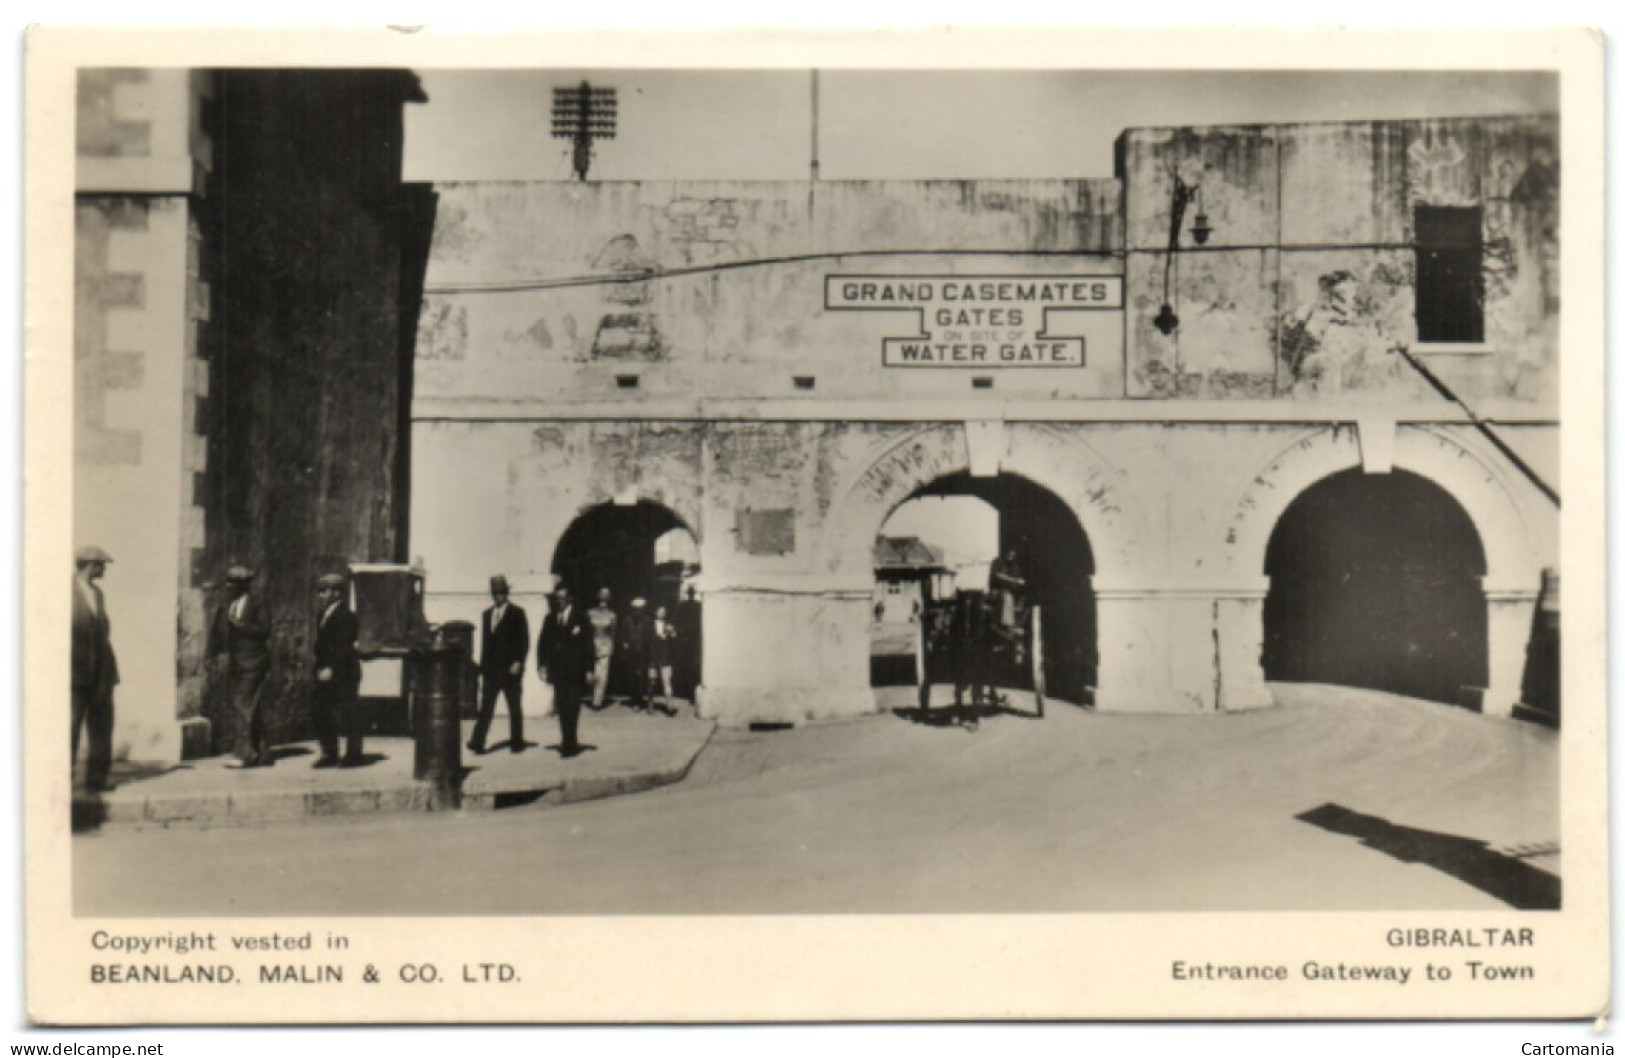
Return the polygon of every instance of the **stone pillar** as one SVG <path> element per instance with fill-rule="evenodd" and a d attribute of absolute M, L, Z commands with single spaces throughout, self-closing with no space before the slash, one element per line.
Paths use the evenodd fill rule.
<path fill-rule="evenodd" d="M 183 737 L 176 676 L 181 587 L 190 581 L 189 543 L 182 514 L 193 501 L 193 473 L 201 467 L 204 446 L 190 427 L 186 393 L 188 315 L 186 271 L 189 210 L 185 198 L 81 198 L 77 212 L 77 281 L 82 335 L 77 342 L 77 443 L 75 475 L 74 544 L 98 544 L 114 556 L 104 584 L 122 683 L 115 691 L 115 753 L 119 758 L 171 762 L 182 758 Z"/>
<path fill-rule="evenodd" d="M 1234 582 L 1194 577 L 1171 577 L 1153 573 L 1134 576 L 1095 577 L 1100 663 L 1096 705 L 1102 711 L 1183 713 L 1256 708 L 1274 704 L 1264 684 L 1259 658 L 1262 635 L 1262 601 L 1268 585 L 1263 577 Z"/>
<path fill-rule="evenodd" d="M 727 726 L 742 726 L 756 721 L 788 723 L 857 717 L 878 711 L 869 680 L 869 655 L 872 585 L 840 584 L 819 576 L 756 578 L 750 584 L 703 584 L 704 683 L 696 693 L 698 714 Z"/>
<path fill-rule="evenodd" d="M 1513 586 L 1485 577 L 1484 582 L 1487 614 L 1488 683 L 1481 708 L 1485 715 L 1509 717 L 1521 698 L 1523 671 L 1539 591 L 1531 586 Z"/>
<path fill-rule="evenodd" d="M 1096 576 L 1094 581 L 1097 601 L 1097 633 L 1100 656 L 1095 708 L 1104 712 L 1188 713 L 1213 709 L 1214 666 L 1212 640 L 1202 634 L 1208 623 L 1199 601 L 1175 592 L 1152 576 Z"/>
<path fill-rule="evenodd" d="M 82 71 L 78 80 L 74 271 L 75 442 L 73 544 L 98 544 L 114 557 L 104 582 L 121 680 L 115 691 L 114 753 L 120 758 L 171 763 L 208 746 L 210 732 L 201 715 L 207 606 L 194 575 L 205 531 L 198 484 L 207 464 L 206 425 L 208 367 L 200 358 L 198 326 L 209 314 L 194 214 L 212 154 L 198 123 L 208 76 L 177 69 L 106 68 Z"/>
<path fill-rule="evenodd" d="M 1261 577 L 1254 588 L 1236 585 L 1232 594 L 1217 595 L 1214 604 L 1219 676 L 1217 708 L 1221 711 L 1231 712 L 1270 707 L 1276 703 L 1266 684 L 1261 663 L 1263 639 L 1263 612 L 1269 579 Z"/>

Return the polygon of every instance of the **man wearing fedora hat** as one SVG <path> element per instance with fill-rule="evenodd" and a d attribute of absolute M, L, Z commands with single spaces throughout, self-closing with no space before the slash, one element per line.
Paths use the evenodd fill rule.
<path fill-rule="evenodd" d="M 346 577 L 332 572 L 317 579 L 319 612 L 314 647 L 314 667 L 313 718 L 322 752 L 314 767 L 356 767 L 364 764 L 363 747 L 364 723 L 358 700 L 361 666 L 356 644 L 359 628 L 357 618 L 345 603 Z M 338 741 L 341 733 L 345 736 L 345 752 L 341 762 L 338 754 Z"/>
<path fill-rule="evenodd" d="M 521 702 L 523 670 L 529 655 L 529 627 L 524 608 L 508 603 L 509 586 L 505 576 L 498 574 L 490 579 L 490 593 L 494 604 L 483 613 L 480 671 L 482 700 L 478 720 L 467 748 L 477 755 L 485 753 L 485 741 L 494 718 L 498 694 L 506 698 L 509 714 L 511 752 L 520 753 L 524 748 Z"/>
<path fill-rule="evenodd" d="M 228 659 L 228 691 L 231 713 L 235 718 L 234 751 L 244 769 L 273 765 L 262 705 L 262 697 L 271 665 L 270 639 L 271 623 L 269 610 L 257 593 L 253 592 L 254 570 L 235 564 L 227 573 L 228 599 L 217 611 L 210 635 L 210 653 L 217 656 L 223 653 Z"/>
<path fill-rule="evenodd" d="M 112 759 L 113 689 L 119 680 L 116 659 L 110 642 L 110 627 L 103 594 L 95 582 L 103 576 L 111 557 L 98 546 L 85 546 L 76 551 L 72 612 L 72 715 L 71 762 L 77 761 L 80 730 L 84 727 L 88 739 L 85 786 L 93 792 L 112 789 L 109 777 Z"/>

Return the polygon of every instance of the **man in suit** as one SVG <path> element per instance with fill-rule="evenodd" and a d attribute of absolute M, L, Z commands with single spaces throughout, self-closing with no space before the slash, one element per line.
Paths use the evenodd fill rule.
<path fill-rule="evenodd" d="M 89 546 L 77 550 L 72 605 L 72 727 L 70 769 L 77 760 L 80 729 L 85 728 L 88 741 L 85 786 L 94 792 L 113 789 L 109 776 L 112 760 L 112 737 L 114 722 L 113 689 L 119 680 L 116 660 L 110 641 L 110 625 L 102 592 L 95 582 L 103 576 L 111 557 L 99 547 Z"/>
<path fill-rule="evenodd" d="M 320 610 L 314 646 L 315 679 L 314 690 L 314 719 L 322 754 L 313 767 L 357 767 L 363 763 L 362 749 L 364 726 L 358 699 L 361 670 L 356 645 L 359 623 L 344 601 L 346 579 L 340 574 L 326 574 L 317 580 L 317 591 Z M 338 741 L 341 731 L 346 737 L 346 750 L 341 762 L 338 754 Z"/>
<path fill-rule="evenodd" d="M 577 738 L 577 725 L 582 700 L 586 695 L 594 661 L 593 637 L 583 609 L 572 600 L 570 589 L 562 586 L 556 590 L 554 611 L 546 618 L 538 643 L 539 670 L 543 679 L 552 685 L 561 734 L 560 755 L 567 758 L 579 755 L 583 751 Z"/>
<path fill-rule="evenodd" d="M 234 566 L 227 572 L 228 600 L 216 613 L 210 636 L 210 654 L 216 656 L 224 654 L 228 659 L 228 694 L 235 725 L 234 739 L 235 753 L 244 768 L 271 766 L 274 762 L 268 741 L 261 699 L 271 664 L 270 642 L 271 624 L 269 610 L 251 587 L 256 573 L 244 566 Z"/>
<path fill-rule="evenodd" d="M 649 707 L 648 693 L 650 684 L 649 676 L 652 641 L 652 623 L 646 608 L 646 601 L 642 597 L 632 599 L 622 633 L 622 650 L 623 662 L 632 679 L 629 708 L 634 711 L 647 711 Z"/>
<path fill-rule="evenodd" d="M 521 753 L 524 748 L 521 703 L 523 669 L 530 650 L 528 619 L 524 609 L 508 602 L 509 586 L 503 574 L 491 577 L 490 592 L 494 604 L 483 613 L 480 669 L 482 701 L 476 726 L 467 748 L 478 756 L 486 753 L 485 741 L 492 723 L 499 693 L 506 698 L 509 713 L 511 753 Z"/>

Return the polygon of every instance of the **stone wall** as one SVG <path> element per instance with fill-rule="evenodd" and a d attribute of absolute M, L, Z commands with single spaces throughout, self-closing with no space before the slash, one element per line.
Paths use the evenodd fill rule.
<path fill-rule="evenodd" d="M 1164 398 L 1425 401 L 1435 399 L 1423 382 L 1389 351 L 1398 345 L 1429 357 L 1429 368 L 1469 400 L 1511 401 L 1555 411 L 1557 399 L 1558 129 L 1555 117 L 1537 117 L 1129 131 L 1119 140 L 1119 177 L 1124 185 L 1129 312 L 1127 381 L 1129 395 Z M 1482 208 L 1485 340 L 1479 347 L 1431 347 L 1416 337 L 1414 210 L 1419 206 Z M 1197 204 L 1187 207 L 1179 253 L 1169 262 L 1169 228 L 1175 176 L 1199 189 L 1213 232 L 1205 246 L 1195 245 L 1189 231 Z M 1167 337 L 1150 325 L 1163 299 L 1166 272 L 1181 327 Z"/>
<path fill-rule="evenodd" d="M 406 189 L 400 179 L 403 106 L 418 95 L 416 79 L 406 71 L 374 71 L 230 71 L 219 74 L 220 131 L 205 227 L 216 253 L 215 324 L 209 333 L 214 375 L 210 409 L 211 472 L 201 487 L 210 512 L 207 546 L 197 559 L 199 583 L 208 587 L 206 614 L 222 601 L 226 568 L 239 563 L 259 570 L 257 586 L 271 608 L 273 666 L 265 701 L 273 741 L 309 735 L 310 650 L 315 628 L 313 585 L 317 576 L 359 563 L 404 562 L 410 347 L 402 320 L 416 320 L 426 228 L 433 201 L 424 189 Z M 222 687 L 209 695 L 222 742 L 230 734 Z"/>
<path fill-rule="evenodd" d="M 675 398 L 875 397 L 969 394 L 967 371 L 898 371 L 881 368 L 881 339 L 938 330 L 918 311 L 825 311 L 825 276 L 835 274 L 1121 274 L 1116 184 L 1110 181 L 959 182 L 937 181 L 834 184 L 732 183 L 449 184 L 436 186 L 440 204 L 417 344 L 417 403 L 420 414 L 460 415 L 477 404 Z M 1043 396 L 1107 396 L 1122 393 L 1120 313 L 1093 310 L 1053 315 L 1053 330 L 1087 336 L 1087 366 L 1024 370 L 999 379 L 999 392 Z"/>
<path fill-rule="evenodd" d="M 106 584 L 122 675 L 115 737 L 120 755 L 162 760 L 208 751 L 230 737 L 222 691 L 205 657 L 209 627 L 227 566 L 237 561 L 259 567 L 276 616 L 270 707 L 273 738 L 295 737 L 307 731 L 311 584 L 317 573 L 360 561 L 403 559 L 411 350 L 432 213 L 432 193 L 400 184 L 402 104 L 416 93 L 416 80 L 401 72 L 202 71 L 117 69 L 81 71 L 77 104 L 75 293 L 75 543 L 98 543 L 116 558 Z"/>
<path fill-rule="evenodd" d="M 200 329 L 208 318 L 210 289 L 199 270 L 197 194 L 211 156 L 196 134 L 208 80 L 183 71 L 89 70 L 80 73 L 75 229 L 74 543 L 96 543 L 114 556 L 106 587 L 122 681 L 116 695 L 115 753 L 123 757 L 173 759 L 209 740 L 201 715 L 201 643 L 194 630 L 202 599 L 192 583 L 192 552 L 203 543 L 204 514 L 194 480 L 208 465 L 201 418 L 206 416 L 209 376 L 200 352 Z"/>
<path fill-rule="evenodd" d="M 1459 501 L 1485 545 L 1491 712 L 1510 709 L 1541 566 L 1556 563 L 1557 510 L 1391 350 L 1409 347 L 1480 410 L 1548 481 L 1556 474 L 1556 122 L 1524 120 L 1130 132 L 1120 141 L 1120 181 L 719 184 L 444 184 L 417 339 L 413 437 L 412 551 L 427 564 L 430 614 L 470 619 L 483 604 L 485 576 L 503 570 L 540 606 L 559 541 L 573 521 L 601 503 L 660 503 L 695 534 L 701 553 L 705 653 L 701 711 L 731 723 L 850 716 L 874 709 L 868 666 L 873 541 L 891 512 L 916 490 L 950 474 L 1016 475 L 1051 493 L 1086 534 L 1093 564 L 1101 710 L 1208 711 L 1269 705 L 1261 664 L 1266 544 L 1283 510 L 1306 488 L 1333 473 L 1414 471 Z M 829 275 L 1037 275 L 1051 270 L 1125 278 L 1124 307 L 1062 314 L 1087 339 L 1085 367 L 974 371 L 882 367 L 879 344 L 928 322 L 915 310 L 854 313 L 825 302 Z M 1413 206 L 1483 205 L 1487 341 L 1475 348 L 1423 348 L 1415 339 Z M 1200 185 L 1213 240 L 1166 258 L 1173 173 Z M 1165 265 L 1180 327 L 1168 338 L 1155 328 Z"/>

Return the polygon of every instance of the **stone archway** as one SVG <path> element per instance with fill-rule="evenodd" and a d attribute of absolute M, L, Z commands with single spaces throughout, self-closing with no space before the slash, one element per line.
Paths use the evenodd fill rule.
<path fill-rule="evenodd" d="M 1263 669 L 1267 681 L 1322 683 L 1368 688 L 1451 704 L 1475 705 L 1472 688 L 1483 688 L 1487 675 L 1483 550 L 1463 508 L 1436 483 L 1399 467 L 1386 474 L 1365 474 L 1352 468 L 1319 480 L 1291 503 L 1279 521 L 1265 557 L 1270 588 L 1264 603 Z"/>
<path fill-rule="evenodd" d="M 1543 559 L 1525 507 L 1494 462 L 1458 433 L 1442 427 L 1406 426 L 1394 429 L 1390 423 L 1392 466 L 1424 478 L 1459 503 L 1476 532 L 1486 560 L 1482 586 L 1488 612 L 1488 680 L 1483 702 L 1484 712 L 1507 716 L 1519 695 L 1523 656 Z M 1367 466 L 1363 452 L 1381 444 L 1375 437 L 1362 440 L 1354 424 L 1341 424 L 1307 430 L 1257 471 L 1234 509 L 1227 527 L 1224 550 L 1227 568 L 1237 576 L 1263 573 L 1269 541 L 1287 508 L 1312 486 L 1343 471 Z M 1262 607 L 1253 607 L 1245 615 L 1246 628 L 1230 632 L 1239 639 L 1261 644 L 1263 632 Z M 1262 668 L 1243 677 L 1262 682 Z"/>
<path fill-rule="evenodd" d="M 975 477 L 960 471 L 919 488 L 892 513 L 882 528 L 888 547 L 877 546 L 877 557 L 897 558 L 901 548 L 909 549 L 904 557 L 929 556 L 948 563 L 954 589 L 984 590 L 986 573 L 998 556 L 1014 557 L 1025 583 L 1020 598 L 1041 616 L 1030 624 L 1021 616 L 1022 627 L 1034 633 L 1017 656 L 1004 655 L 989 673 L 995 686 L 1023 691 L 1036 690 L 1035 663 L 1042 661 L 1043 691 L 1048 699 L 1078 705 L 1091 704 L 1098 672 L 1097 606 L 1092 584 L 1095 557 L 1088 536 L 1070 508 L 1055 493 L 1018 474 L 1003 470 L 998 475 Z M 877 607 L 875 643 L 881 655 L 871 654 L 871 682 L 876 686 L 917 685 L 922 640 L 934 616 L 953 606 L 954 594 L 937 594 L 924 580 L 912 582 L 918 605 L 896 607 L 889 632 L 880 623 L 885 603 Z M 946 675 L 947 645 L 938 641 L 936 675 Z M 936 501 L 962 505 L 948 514 L 931 509 Z M 877 597 L 882 583 L 878 567 L 875 572 Z M 894 580 L 889 598 L 899 599 Z M 900 518 L 906 535 L 897 536 Z"/>
<path fill-rule="evenodd" d="M 1093 570 L 1117 576 L 1138 566 L 1147 523 L 1120 474 L 1086 444 L 1053 427 L 1030 424 L 932 425 L 876 449 L 836 493 L 839 498 L 825 524 L 815 554 L 815 570 L 839 584 L 850 586 L 849 644 L 867 644 L 874 539 L 892 512 L 911 496 L 935 482 L 969 473 L 974 478 L 1015 477 L 1050 494 L 1078 525 L 1092 552 Z M 1099 696 L 1127 682 L 1122 664 L 1129 655 L 1136 659 L 1155 653 L 1139 620 L 1112 621 L 1115 602 L 1100 607 L 1090 623 L 1095 644 L 1087 649 L 1090 664 L 1099 656 L 1094 678 Z"/>
<path fill-rule="evenodd" d="M 1091 541 L 1098 570 L 1133 567 L 1137 545 L 1145 538 L 1145 521 L 1120 474 L 1086 444 L 1051 427 L 1027 424 L 1005 425 L 994 439 L 980 441 L 989 460 L 974 467 L 967 430 L 960 424 L 932 425 L 881 448 L 862 461 L 862 468 L 844 483 L 822 531 L 815 562 L 818 571 L 865 583 L 869 579 L 872 542 L 888 516 L 909 497 L 929 483 L 963 471 L 981 475 L 1010 472 L 1052 492 L 1069 508 Z"/>
<path fill-rule="evenodd" d="M 647 615 L 663 614 L 679 631 L 671 658 L 678 696 L 692 698 L 703 666 L 701 603 L 683 592 L 684 579 L 693 572 L 682 562 L 662 562 L 659 541 L 674 534 L 686 534 L 692 551 L 693 532 L 677 513 L 662 504 L 641 500 L 635 503 L 601 503 L 581 509 L 559 537 L 549 565 L 556 584 L 568 586 L 586 608 L 603 598 L 623 623 L 635 602 L 641 602 Z M 608 691 L 612 695 L 631 695 L 643 673 L 626 671 L 618 662 L 609 669 Z"/>

